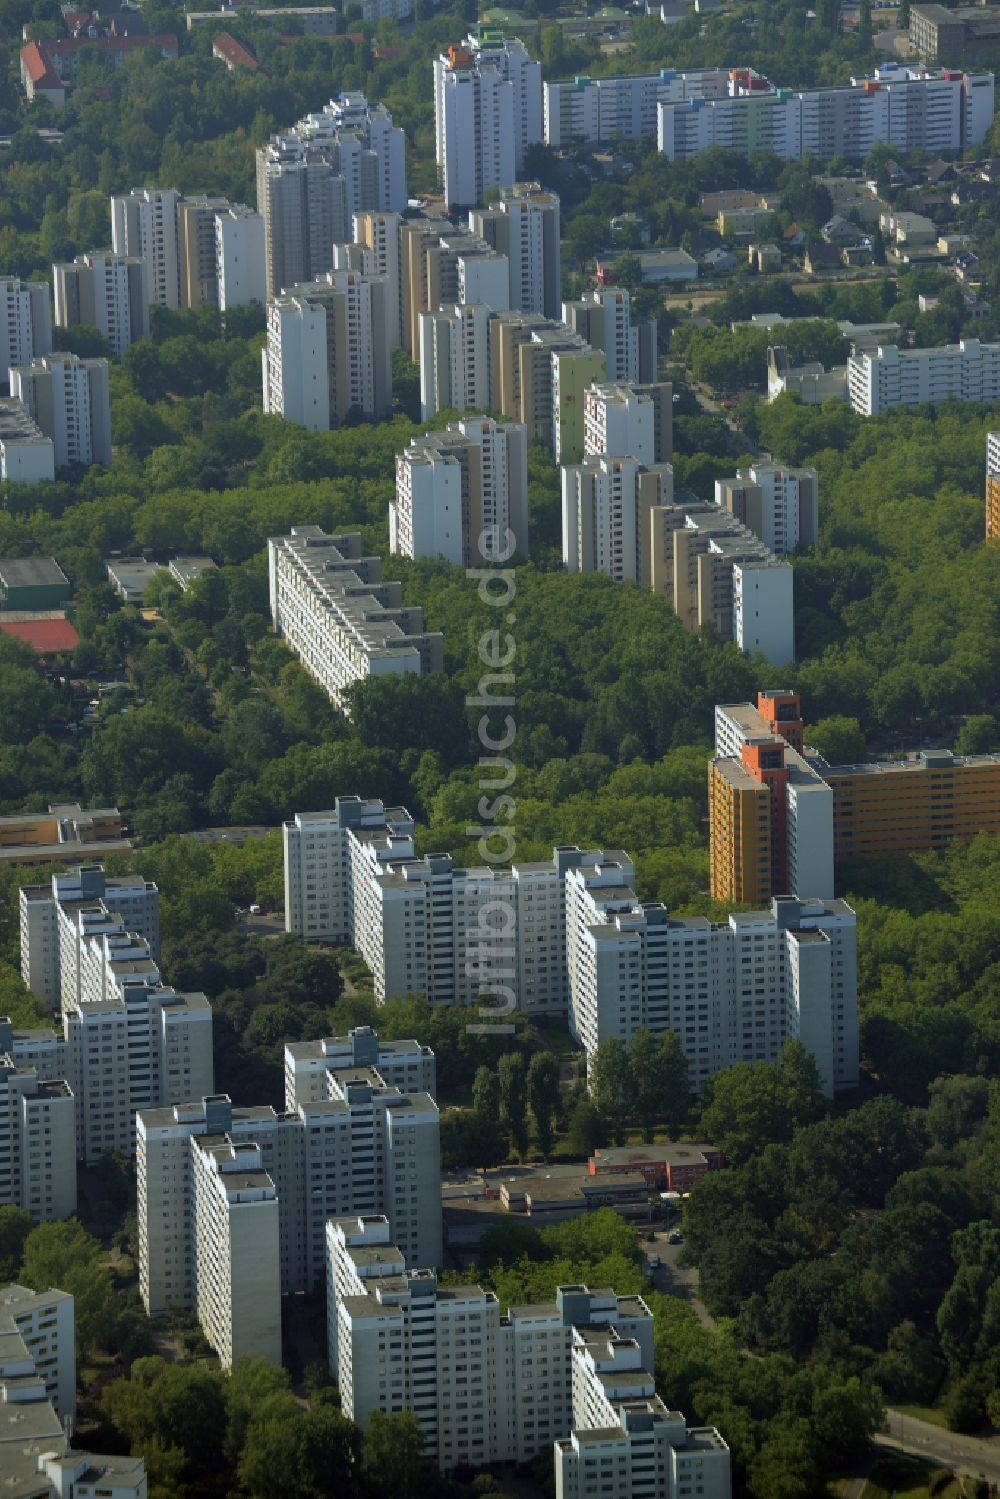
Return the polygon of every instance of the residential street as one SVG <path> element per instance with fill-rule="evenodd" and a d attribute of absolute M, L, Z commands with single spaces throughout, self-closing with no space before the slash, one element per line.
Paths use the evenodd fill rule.
<path fill-rule="evenodd" d="M 1000 1480 L 1000 1441 L 982 1439 L 951 1432 L 932 1424 L 890 1409 L 888 1415 L 888 1429 L 874 1438 L 876 1445 L 887 1450 L 901 1451 L 996 1482 Z"/>

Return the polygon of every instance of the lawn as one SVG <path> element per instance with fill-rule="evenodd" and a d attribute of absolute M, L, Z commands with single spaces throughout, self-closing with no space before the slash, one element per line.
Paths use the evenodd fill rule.
<path fill-rule="evenodd" d="M 930 1484 L 942 1470 L 914 1459 L 909 1461 L 903 1458 L 889 1457 L 877 1463 L 863 1490 L 863 1499 L 915 1499 L 932 1499 Z M 962 1499 L 963 1490 L 960 1483 L 952 1478 L 948 1483 L 934 1491 L 933 1499 Z"/>
<path fill-rule="evenodd" d="M 943 1412 L 939 1408 L 913 1404 L 895 1404 L 892 1408 L 893 1415 L 898 1413 L 905 1417 L 910 1417 L 947 1429 L 947 1421 Z"/>

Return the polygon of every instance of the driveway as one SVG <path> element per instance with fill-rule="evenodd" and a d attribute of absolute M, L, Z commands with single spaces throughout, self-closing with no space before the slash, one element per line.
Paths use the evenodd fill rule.
<path fill-rule="evenodd" d="M 649 1271 L 654 1288 L 661 1293 L 688 1301 L 700 1321 L 707 1328 L 715 1327 L 714 1320 L 699 1297 L 699 1281 L 697 1269 L 690 1267 L 683 1267 L 678 1263 L 684 1245 L 669 1244 L 667 1232 L 657 1230 L 654 1241 L 642 1243 L 646 1256 L 654 1255 L 660 1258 L 660 1268 Z"/>

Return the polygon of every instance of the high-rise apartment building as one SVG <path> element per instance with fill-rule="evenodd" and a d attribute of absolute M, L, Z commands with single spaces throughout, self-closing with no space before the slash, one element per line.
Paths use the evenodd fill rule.
<path fill-rule="evenodd" d="M 509 553 L 511 545 L 522 557 L 528 554 L 528 487 L 526 430 L 521 422 L 498 423 L 489 418 L 466 418 L 443 429 L 412 439 L 409 447 L 396 457 L 396 497 L 390 508 L 390 551 L 411 557 L 440 557 L 460 567 L 478 566 L 484 556 Z"/>
<path fill-rule="evenodd" d="M 54 446 L 51 439 L 44 434 L 20 401 L 7 398 L 0 398 L 0 480 L 18 483 L 52 482 L 55 478 Z"/>
<path fill-rule="evenodd" d="M 430 420 L 443 408 L 462 410 L 486 410 L 490 404 L 489 331 L 491 310 L 484 305 L 466 306 L 456 305 L 436 311 L 420 313 L 418 359 L 420 360 L 421 420 Z"/>
<path fill-rule="evenodd" d="M 342 1215 L 384 1216 L 409 1267 L 440 1264 L 442 1251 L 438 1109 L 428 1094 L 407 1094 L 387 1085 L 374 1067 L 351 1067 L 327 1073 L 327 1096 L 280 1115 L 268 1107 L 234 1108 L 224 1095 L 139 1114 L 137 1137 L 140 1286 L 146 1310 L 153 1316 L 173 1305 L 194 1307 L 214 1345 L 227 1361 L 246 1351 L 280 1359 L 280 1298 L 283 1293 L 317 1290 L 324 1283 L 326 1221 Z"/>
<path fill-rule="evenodd" d="M 653 75 L 598 77 L 579 76 L 569 81 L 546 81 L 543 85 L 545 142 L 557 148 L 579 143 L 595 145 L 621 139 L 636 140 L 657 135 L 657 105 L 689 100 L 721 99 L 728 96 L 731 69 L 717 68 L 680 72 L 667 68 Z"/>
<path fill-rule="evenodd" d="M 332 245 L 350 241 L 354 216 L 364 211 L 403 212 L 407 202 L 404 136 L 383 105 L 370 105 L 361 93 L 348 93 L 330 101 L 322 111 L 305 116 L 287 133 L 277 136 L 256 152 L 257 207 L 264 221 L 266 295 L 273 298 L 292 286 L 314 279 L 333 268 Z"/>
<path fill-rule="evenodd" d="M 785 665 L 794 658 L 793 571 L 789 563 L 779 559 L 745 526 L 715 504 L 686 496 L 669 505 L 660 505 L 651 512 L 652 537 L 651 542 L 652 587 L 667 598 L 685 629 L 695 632 L 710 622 L 723 639 L 732 639 L 748 654 L 759 650 L 773 665 Z"/>
<path fill-rule="evenodd" d="M 658 359 L 656 319 L 650 318 L 633 322 L 631 314 L 631 301 L 628 291 L 622 288 L 610 287 L 597 289 L 577 300 L 563 303 L 562 320 L 593 347 L 604 351 L 606 366 L 606 377 L 609 382 L 628 381 L 647 383 L 656 382 Z"/>
<path fill-rule="evenodd" d="M 335 704 L 344 708 L 346 687 L 367 677 L 410 673 L 423 674 L 443 667 L 443 644 L 441 634 L 425 632 L 421 608 L 404 606 L 399 582 L 382 582 L 380 559 L 363 556 L 360 532 L 331 537 L 318 526 L 293 527 L 290 536 L 268 539 L 270 609 L 274 627 Z"/>
<path fill-rule="evenodd" d="M 228 205 L 214 215 L 214 243 L 218 304 L 221 311 L 254 303 L 264 304 L 266 297 L 264 230 L 262 215 L 243 205 Z"/>
<path fill-rule="evenodd" d="M 0 1206 L 15 1205 L 30 1213 L 35 1223 L 59 1220 L 75 1213 L 77 1205 L 76 1161 L 76 1103 L 66 1078 L 48 1079 L 41 1070 L 14 1057 L 14 1031 L 6 1017 L 0 1017 Z"/>
<path fill-rule="evenodd" d="M 643 1300 L 579 1286 L 558 1288 L 555 1303 L 511 1308 L 504 1315 L 494 1294 L 475 1285 L 442 1289 L 433 1270 L 406 1270 L 384 1217 L 334 1219 L 327 1225 L 327 1305 L 329 1369 L 339 1385 L 343 1410 L 364 1428 L 373 1411 L 412 1412 L 424 1432 L 428 1459 L 445 1472 L 463 1464 L 481 1467 L 493 1462 L 528 1462 L 548 1450 L 572 1425 L 570 1350 L 574 1325 L 599 1328 L 636 1340 L 648 1370 L 652 1365 L 652 1318 Z"/>
<path fill-rule="evenodd" d="M 107 877 L 101 865 L 90 865 L 53 876 L 49 884 L 21 887 L 19 894 L 19 921 L 22 978 L 35 995 L 52 1009 L 64 1009 L 79 997 L 79 952 L 87 922 L 96 911 L 103 917 L 120 917 L 126 929 L 146 939 L 155 962 L 159 960 L 158 886 L 135 875 Z"/>
<path fill-rule="evenodd" d="M 764 904 L 774 896 L 809 890 L 811 897 L 833 898 L 834 886 L 833 796 L 812 758 L 803 755 L 803 727 L 797 694 L 770 691 L 759 693 L 757 708 L 750 704 L 718 705 L 715 718 L 716 754 L 709 767 L 710 888 L 714 899 L 731 904 Z"/>
<path fill-rule="evenodd" d="M 354 242 L 362 250 L 362 262 L 358 268 L 368 275 L 385 277 L 388 302 L 388 318 L 391 348 L 401 347 L 403 343 L 403 303 L 400 249 L 400 227 L 403 221 L 399 212 L 367 209 L 354 214 Z"/>
<path fill-rule="evenodd" d="M 561 305 L 560 228 L 560 201 L 556 194 L 542 189 L 538 182 L 522 182 L 501 189 L 499 197 L 489 207 L 470 211 L 469 228 L 507 258 L 509 266 L 509 309 L 537 313 L 552 318 L 559 318 Z"/>
<path fill-rule="evenodd" d="M 558 463 L 578 462 L 584 451 L 584 404 L 586 391 L 593 383 L 605 380 L 606 364 L 604 350 L 593 349 L 582 336 L 561 322 L 526 313 L 509 312 L 495 315 L 489 324 L 490 406 L 506 417 L 525 422 L 529 441 L 540 441 L 550 448 Z"/>
<path fill-rule="evenodd" d="M 730 1451 L 716 1428 L 689 1428 L 682 1413 L 668 1409 L 656 1392 L 649 1366 L 638 1340 L 624 1336 L 616 1326 L 573 1328 L 570 1354 L 572 1433 L 555 1444 L 555 1499 L 673 1499 L 694 1494 L 701 1499 L 731 1499 Z"/>
<path fill-rule="evenodd" d="M 447 207 L 471 207 L 481 203 L 490 187 L 512 187 L 522 170 L 526 148 L 542 139 L 541 64 L 532 59 L 520 39 L 507 39 L 500 33 L 481 28 L 460 44 L 451 46 L 434 61 L 436 153 Z"/>
<path fill-rule="evenodd" d="M 48 283 L 25 281 L 17 277 L 2 277 L 0 281 L 0 390 L 9 390 L 9 371 L 11 367 L 28 365 L 36 357 L 48 354 L 52 349 L 52 324 Z"/>
<path fill-rule="evenodd" d="M 873 416 L 900 406 L 941 402 L 951 400 L 985 403 L 1000 400 L 1000 342 L 982 343 L 977 339 L 963 339 L 959 343 L 933 348 L 900 349 L 894 345 L 859 351 L 850 357 L 847 364 L 849 398 L 854 411 L 860 416 Z"/>
<path fill-rule="evenodd" d="M 600 855 L 567 846 L 555 849 L 552 860 L 515 865 L 508 871 L 456 868 L 449 855 L 415 856 L 413 820 L 404 808 L 385 808 L 380 801 L 341 796 L 331 811 L 298 815 L 284 826 L 286 928 L 309 939 L 349 943 L 362 953 L 372 971 L 377 999 L 416 992 L 435 1003 L 475 1002 L 480 989 L 506 983 L 522 1012 L 565 1014 L 567 999 L 564 897 L 566 871 Z M 492 925 L 493 902 L 503 901 L 513 928 L 500 939 Z"/>
<path fill-rule="evenodd" d="M 670 159 L 685 159 L 715 145 L 750 155 L 764 148 L 789 161 L 809 155 L 827 159 L 840 154 L 859 160 L 881 143 L 905 152 L 918 148 L 933 153 L 964 151 L 984 141 L 993 117 L 994 79 L 992 73 L 972 73 L 889 62 L 880 65 L 872 78 L 854 78 L 850 84 L 797 92 L 774 88 L 770 81 L 748 68 L 730 69 L 727 97 L 657 103 L 658 148 Z"/>
<path fill-rule="evenodd" d="M 292 287 L 267 305 L 267 345 L 262 351 L 263 409 L 313 430 L 325 431 L 342 425 L 352 412 L 370 421 L 384 420 L 391 411 L 391 310 L 387 277 L 368 276 L 354 270 L 334 270 L 314 281 Z"/>
<path fill-rule="evenodd" d="M 102 1455 L 71 1449 L 68 1435 L 75 1417 L 75 1309 L 73 1297 L 55 1288 L 35 1292 L 14 1284 L 0 1288 L 0 1471 L 5 1492 L 19 1499 L 148 1499 L 143 1459 Z"/>
<path fill-rule="evenodd" d="M 140 258 L 104 251 L 95 251 L 77 257 L 73 262 L 53 265 L 53 276 L 56 326 L 69 329 L 81 325 L 95 327 L 107 341 L 113 353 L 119 357 L 130 344 L 148 333 L 148 306 L 143 289 L 143 267 Z"/>
<path fill-rule="evenodd" d="M 980 833 L 1000 832 L 1000 755 L 955 756 L 947 750 L 927 750 L 910 753 L 903 760 L 870 762 L 846 766 L 832 766 L 817 756 L 813 763 L 833 794 L 834 857 L 838 861 L 856 856 L 881 856 L 943 848 L 953 841 L 969 842 Z"/>
<path fill-rule="evenodd" d="M 329 1037 L 314 1041 L 286 1042 L 284 1055 L 286 1112 L 293 1113 L 299 1105 L 322 1101 L 332 1096 L 333 1074 L 354 1068 L 374 1067 L 386 1084 L 408 1094 L 419 1093 L 436 1094 L 436 1060 L 432 1049 L 413 1040 L 383 1041 L 370 1026 L 353 1028 L 345 1037 Z"/>
<path fill-rule="evenodd" d="M 113 251 L 118 255 L 138 259 L 143 263 L 145 303 L 175 310 L 182 306 L 180 263 L 178 247 L 177 211 L 179 195 L 174 189 L 133 189 L 128 195 L 112 195 L 111 202 Z"/>
<path fill-rule="evenodd" d="M 986 482 L 985 491 L 986 509 L 985 522 L 986 538 L 995 538 L 1000 536 L 1000 432 L 995 431 L 987 434 Z"/>
<path fill-rule="evenodd" d="M 177 201 L 177 242 L 181 307 L 195 309 L 205 303 L 219 305 L 219 275 L 216 219 L 229 210 L 230 204 L 226 198 L 203 195 L 181 196 Z"/>
<path fill-rule="evenodd" d="M 60 1290 L 34 1291 L 17 1284 L 8 1284 L 0 1289 L 0 1378 L 37 1375 L 58 1416 L 69 1423 L 75 1418 L 76 1406 L 75 1316 L 74 1297 Z M 13 1365 L 30 1361 L 32 1368 L 14 1369 Z"/>
<path fill-rule="evenodd" d="M 567 877 L 567 952 L 570 992 L 570 1031 L 587 1052 L 588 1068 L 601 1042 L 613 1037 L 627 1042 L 640 1029 L 675 1032 L 684 1048 L 693 1086 L 700 1088 L 716 1071 L 744 1062 L 776 1059 L 785 1040 L 795 1036 L 814 1054 L 826 1092 L 856 1086 L 858 1070 L 856 937 L 854 912 L 843 902 L 774 897 L 770 910 L 731 914 L 727 923 L 714 924 L 703 918 L 675 918 L 660 904 L 640 904 L 633 888 L 631 862 L 607 855 L 600 863 L 571 871 Z"/>
<path fill-rule="evenodd" d="M 774 553 L 783 554 L 816 544 L 818 540 L 818 488 L 816 470 L 812 468 L 795 469 L 768 463 L 754 463 L 731 478 L 718 479 L 715 483 L 715 502 L 753 532 Z"/>
<path fill-rule="evenodd" d="M 56 468 L 72 465 L 110 464 L 111 459 L 111 428 L 108 360 L 99 358 L 82 359 L 72 353 L 54 353 L 34 358 L 30 364 L 10 368 L 11 395 L 20 400 L 31 418 L 53 443 Z"/>
<path fill-rule="evenodd" d="M 584 455 L 606 455 L 612 458 L 630 458 L 647 467 L 669 462 L 672 456 L 673 398 L 672 384 L 665 382 L 640 384 L 635 382 L 593 383 L 584 394 Z"/>
<path fill-rule="evenodd" d="M 652 575 L 650 552 L 653 507 L 673 503 L 673 469 L 669 463 L 646 466 L 629 457 L 589 455 L 576 465 L 564 465 L 561 470 L 563 563 L 569 572 L 601 572 L 618 581 L 631 581 L 650 586 Z"/>

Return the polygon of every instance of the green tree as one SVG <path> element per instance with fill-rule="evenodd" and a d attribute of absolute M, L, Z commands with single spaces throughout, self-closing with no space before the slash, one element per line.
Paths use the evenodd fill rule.
<path fill-rule="evenodd" d="M 577 1099 L 570 1111 L 567 1122 L 566 1142 L 569 1150 L 575 1156 L 587 1158 L 596 1150 L 606 1143 L 607 1135 L 606 1123 L 593 1102 L 585 1096 Z"/>
<path fill-rule="evenodd" d="M 417 1496 L 436 1487 L 437 1476 L 424 1454 L 425 1440 L 423 1431 L 415 1416 L 408 1411 L 392 1415 L 376 1409 L 371 1413 L 364 1433 L 362 1451 L 362 1467 L 366 1482 L 372 1494 L 385 1499 L 398 1499 L 402 1496 Z"/>
<path fill-rule="evenodd" d="M 495 1125 L 499 1123 L 501 1115 L 501 1092 L 499 1076 L 493 1067 L 483 1066 L 477 1069 L 473 1085 L 473 1108 L 482 1121 Z"/>
<path fill-rule="evenodd" d="M 591 1099 L 613 1139 L 619 1144 L 624 1142 L 630 1109 L 632 1082 L 628 1051 L 624 1042 L 613 1037 L 600 1044 L 595 1051 L 590 1069 L 589 1086 Z"/>
<path fill-rule="evenodd" d="M 549 1051 L 539 1051 L 530 1060 L 527 1075 L 527 1094 L 535 1128 L 535 1136 L 544 1158 L 548 1158 L 554 1141 L 556 1120 L 560 1104 L 560 1070 L 557 1058 Z"/>
<path fill-rule="evenodd" d="M 59 1222 L 44 1223 L 33 1229 L 24 1242 L 21 1275 L 26 1284 L 37 1290 L 53 1288 L 65 1291 L 74 1297 L 76 1340 L 80 1352 L 87 1353 L 98 1347 L 112 1347 L 117 1309 L 113 1280 L 103 1261 L 99 1244 L 75 1218 Z"/>
<path fill-rule="evenodd" d="M 841 715 L 833 715 L 821 719 L 810 726 L 807 732 L 808 742 L 832 765 L 854 764 L 863 762 L 867 757 L 865 738 L 857 719 Z"/>
<path fill-rule="evenodd" d="M 506 1053 L 499 1059 L 498 1074 L 500 1098 L 500 1116 L 510 1133 L 511 1141 L 521 1155 L 526 1150 L 528 1138 L 527 1115 L 527 1082 L 524 1058 L 520 1053 Z"/>
<path fill-rule="evenodd" d="M 15 1205 L 0 1206 L 0 1284 L 16 1281 L 21 1272 L 22 1259 L 26 1241 L 33 1228 L 33 1221 L 29 1213 Z"/>

